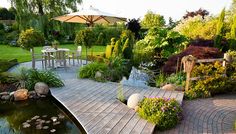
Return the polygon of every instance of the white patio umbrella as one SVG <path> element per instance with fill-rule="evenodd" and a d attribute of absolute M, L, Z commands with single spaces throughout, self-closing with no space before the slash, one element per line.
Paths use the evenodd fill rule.
<path fill-rule="evenodd" d="M 126 18 L 101 11 L 91 6 L 87 9 L 83 9 L 77 12 L 72 13 L 61 16 L 59 16 L 52 19 L 57 20 L 63 22 L 80 23 L 84 23 L 90 25 L 88 26 L 93 26 L 95 23 L 100 24 L 107 24 L 112 23 L 110 24 L 117 22 L 125 22 L 126 20 Z"/>

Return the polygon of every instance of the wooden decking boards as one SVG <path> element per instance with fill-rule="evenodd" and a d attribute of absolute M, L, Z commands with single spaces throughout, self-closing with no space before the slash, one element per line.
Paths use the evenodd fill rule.
<path fill-rule="evenodd" d="M 133 109 L 129 109 L 127 106 L 116 99 L 118 84 L 109 82 L 107 83 L 101 83 L 90 80 L 84 79 L 69 79 L 65 81 L 65 87 L 59 88 L 55 88 L 51 89 L 51 94 L 58 100 L 65 105 L 68 110 L 78 119 L 81 124 L 89 134 L 113 134 L 120 133 L 124 134 L 131 133 L 136 134 L 140 133 L 145 134 L 151 134 L 153 131 L 155 126 L 143 119 L 141 119 Z M 135 93 L 139 93 L 147 97 L 158 97 L 175 98 L 180 103 L 182 103 L 183 97 L 183 93 L 176 91 L 168 91 L 162 90 L 155 88 L 142 89 L 142 88 L 127 86 L 123 86 L 123 91 L 127 99 L 131 94 Z"/>
<path fill-rule="evenodd" d="M 59 68 L 52 71 L 59 75 L 63 79 L 65 86 L 61 88 L 55 88 L 51 89 L 51 94 L 71 112 L 85 129 L 89 134 L 107 134 L 105 133 L 114 134 L 118 133 L 123 134 L 142 134 L 151 134 L 153 131 L 155 126 L 145 120 L 140 118 L 134 110 L 128 108 L 127 106 L 116 99 L 117 91 L 118 87 L 118 83 L 113 83 L 109 82 L 105 83 L 101 83 L 90 80 L 84 79 L 76 79 L 76 70 L 81 66 L 72 66 L 66 69 L 61 69 Z M 124 95 L 128 98 L 131 94 L 135 93 L 139 93 L 147 97 L 158 97 L 175 98 L 180 103 L 182 103 L 183 97 L 183 92 L 173 91 L 166 91 L 151 87 L 144 89 L 136 87 L 127 86 L 123 86 Z M 31 67 L 31 62 L 27 62 L 25 63 L 21 63 L 19 66 Z M 36 68 L 41 69 L 40 62 L 36 62 Z M 16 71 L 17 65 L 9 71 Z"/>

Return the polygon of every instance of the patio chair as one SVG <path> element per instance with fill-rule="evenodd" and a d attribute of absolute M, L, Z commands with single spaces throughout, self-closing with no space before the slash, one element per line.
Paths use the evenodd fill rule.
<path fill-rule="evenodd" d="M 46 57 L 43 53 L 39 54 L 36 54 L 32 52 L 32 48 L 30 51 L 31 52 L 32 60 L 32 67 L 34 70 L 37 61 L 41 61 L 42 67 L 42 69 L 46 69 L 47 64 L 46 63 Z"/>
<path fill-rule="evenodd" d="M 66 51 L 62 50 L 57 50 L 55 54 L 55 57 L 56 67 L 66 67 Z"/>
<path fill-rule="evenodd" d="M 73 65 L 75 65 L 75 61 L 74 60 L 76 57 L 78 64 L 82 64 L 82 58 L 81 60 L 82 52 L 82 46 L 78 46 L 76 51 L 72 52 L 72 54 L 70 55 L 68 55 L 69 61 L 69 65 L 70 63 L 71 58 L 73 61 Z"/>
<path fill-rule="evenodd" d="M 53 48 L 50 46 L 43 46 L 43 50 L 49 49 Z"/>

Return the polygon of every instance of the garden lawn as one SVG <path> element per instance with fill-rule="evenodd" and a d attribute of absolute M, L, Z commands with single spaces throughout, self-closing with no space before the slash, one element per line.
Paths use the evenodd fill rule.
<path fill-rule="evenodd" d="M 7 45 L 1 45 L 0 43 L 0 59 L 4 59 L 8 60 L 13 59 L 17 59 L 19 63 L 24 62 L 31 61 L 31 54 L 30 52 L 19 47 L 11 47 Z M 99 55 L 105 52 L 105 46 L 93 46 L 92 49 L 88 49 L 88 55 L 92 54 L 91 53 L 91 50 L 93 50 L 93 55 Z M 68 44 L 66 45 L 59 45 L 59 48 L 67 48 L 71 50 L 72 51 L 76 50 L 77 46 L 72 44 Z M 35 53 L 41 53 L 42 47 L 35 47 Z M 84 46 L 83 45 L 82 52 L 82 57 L 85 58 L 85 50 L 86 50 Z"/>

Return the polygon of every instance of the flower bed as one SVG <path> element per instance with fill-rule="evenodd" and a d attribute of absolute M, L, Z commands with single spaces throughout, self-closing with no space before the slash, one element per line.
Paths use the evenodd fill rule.
<path fill-rule="evenodd" d="M 155 124 L 158 130 L 164 130 L 169 129 L 177 125 L 181 118 L 181 112 L 182 110 L 179 104 L 175 99 L 159 98 L 145 98 L 140 102 L 139 106 L 138 113 L 140 117 L 145 119 Z"/>

